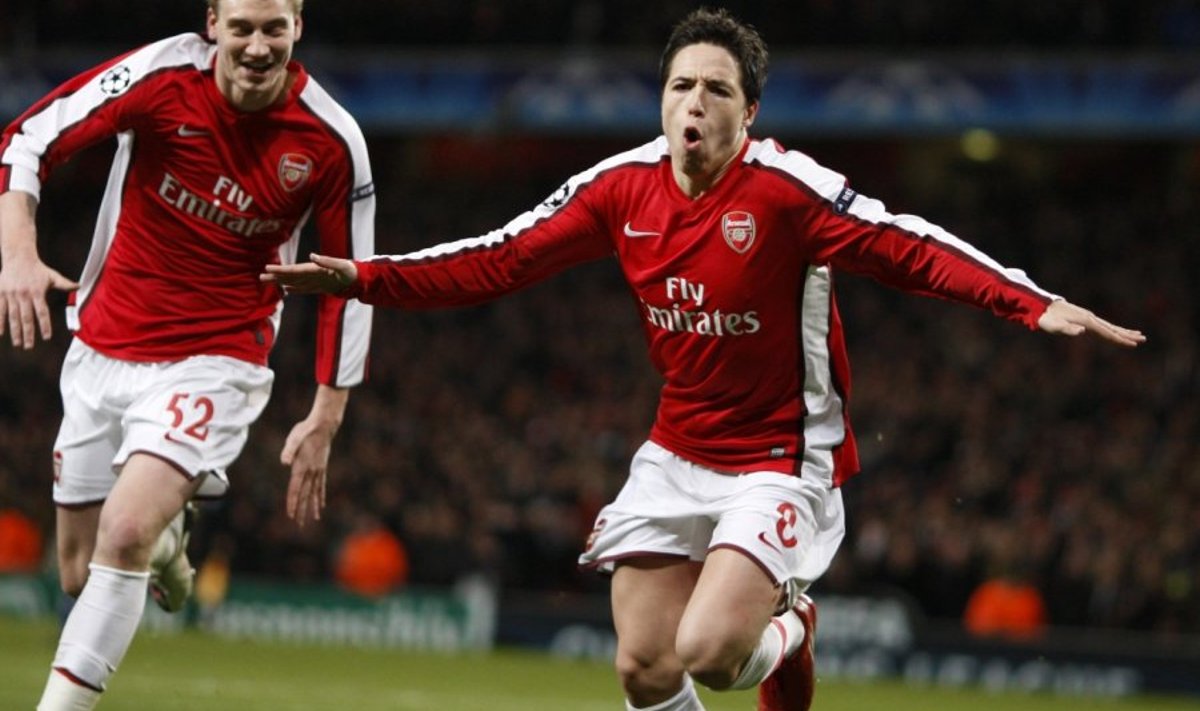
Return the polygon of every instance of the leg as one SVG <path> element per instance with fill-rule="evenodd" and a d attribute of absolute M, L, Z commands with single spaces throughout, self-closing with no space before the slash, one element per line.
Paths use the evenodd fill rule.
<path fill-rule="evenodd" d="M 699 682 L 715 690 L 730 689 L 745 662 L 758 645 L 779 601 L 780 590 L 758 564 L 737 550 L 722 548 L 710 552 L 679 625 L 676 642 L 677 653 L 688 673 Z"/>
<path fill-rule="evenodd" d="M 734 549 L 716 549 L 710 554 L 680 625 L 677 643 L 678 654 L 690 675 L 713 690 L 746 689 L 760 684 L 759 711 L 807 711 L 811 704 L 814 682 L 813 637 L 816 625 L 816 610 L 806 595 L 798 595 L 793 608 L 779 615 L 773 615 L 788 596 L 750 557 Z"/>
<path fill-rule="evenodd" d="M 80 508 L 56 507 L 56 518 L 57 553 L 60 576 L 60 584 L 64 593 L 73 598 L 77 598 L 84 587 L 88 574 L 88 565 L 93 555 L 101 506 L 99 502 L 95 504 Z"/>
<path fill-rule="evenodd" d="M 148 571 L 150 555 L 156 541 L 169 522 L 180 512 L 195 492 L 200 480 L 190 480 L 165 460 L 145 454 L 133 454 L 124 467 L 111 494 L 101 510 L 93 563 L 124 570 L 142 572 Z"/>
<path fill-rule="evenodd" d="M 132 640 L 143 612 L 149 575 L 147 571 L 151 551 L 160 533 L 194 493 L 197 483 L 189 480 L 164 460 L 145 454 L 135 454 L 128 461 L 100 512 L 94 555 L 88 580 L 64 627 L 48 684 L 38 710 L 91 709 L 97 702 L 109 676 L 119 665 Z"/>
<path fill-rule="evenodd" d="M 675 651 L 676 631 L 699 573 L 700 564 L 685 559 L 639 558 L 622 563 L 614 572 L 612 583 L 612 605 L 618 641 L 616 668 L 629 702 L 636 707 L 647 707 L 659 704 L 677 695 L 685 684 L 683 664 Z"/>

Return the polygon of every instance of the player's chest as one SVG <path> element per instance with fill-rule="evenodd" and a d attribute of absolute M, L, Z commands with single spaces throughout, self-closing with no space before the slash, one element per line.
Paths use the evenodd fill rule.
<path fill-rule="evenodd" d="M 637 205 L 615 226 L 617 251 L 626 278 L 644 302 L 661 305 L 688 303 L 696 305 L 714 304 L 729 307 L 754 302 L 766 292 L 785 288 L 798 272 L 795 241 L 773 211 L 752 200 L 739 200 L 735 197 L 718 203 L 684 206 L 662 202 Z"/>
<path fill-rule="evenodd" d="M 202 104 L 195 106 L 178 106 L 174 110 L 160 111 L 151 119 L 149 129 L 139 132 L 138 140 L 144 143 L 138 156 L 144 170 L 154 174 L 148 178 L 158 184 L 158 195 L 169 205 L 188 207 L 197 201 L 207 204 L 211 210 L 228 212 L 229 218 L 295 221 L 307 210 L 327 152 L 318 135 L 303 124 L 258 120 L 233 120 Z"/>

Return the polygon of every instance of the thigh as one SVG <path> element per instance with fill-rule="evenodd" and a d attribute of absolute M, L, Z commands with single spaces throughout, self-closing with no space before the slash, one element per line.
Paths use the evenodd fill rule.
<path fill-rule="evenodd" d="M 712 551 L 707 559 L 678 626 L 677 648 L 691 659 L 704 659 L 714 663 L 738 664 L 754 649 L 771 617 L 779 598 L 779 587 L 757 561 L 737 549 L 722 548 Z"/>
<path fill-rule="evenodd" d="M 675 672 L 682 672 L 682 667 L 675 653 L 676 632 L 700 572 L 700 564 L 688 560 L 657 558 L 632 559 L 621 563 L 613 574 L 611 589 L 614 623 L 617 634 L 619 661 L 642 667 L 665 667 Z"/>
<path fill-rule="evenodd" d="M 196 492 L 201 480 L 190 478 L 172 463 L 151 454 L 139 453 L 132 455 L 122 468 L 117 481 L 100 512 L 94 560 L 99 564 L 133 570 L 145 568 L 155 541 L 168 524 Z"/>

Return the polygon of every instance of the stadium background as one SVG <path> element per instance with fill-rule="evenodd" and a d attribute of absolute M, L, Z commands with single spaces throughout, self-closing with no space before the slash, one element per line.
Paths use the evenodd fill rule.
<path fill-rule="evenodd" d="M 1196 655 L 1200 629 L 1200 413 L 1197 406 L 1197 206 L 1200 122 L 1189 83 L 1200 77 L 1200 6 L 1188 1 L 946 3 L 731 2 L 726 5 L 762 30 L 772 49 L 773 65 L 759 130 L 847 175 L 857 190 L 943 225 L 1052 290 L 1149 335 L 1149 343 L 1129 353 L 1094 342 L 1047 338 L 964 308 L 899 294 L 848 276 L 838 281 L 854 376 L 852 412 L 863 455 L 863 474 L 846 486 L 850 531 L 833 568 L 814 595 L 899 599 L 924 629 L 958 630 L 971 591 L 1000 574 L 1030 581 L 1044 600 L 1051 625 L 1039 642 L 1086 639 Z M 319 526 L 299 531 L 282 514 L 285 474 L 276 461 L 283 437 L 312 397 L 307 302 L 291 300 L 273 361 L 278 377 L 272 401 L 231 474 L 234 490 L 226 503 L 207 505 L 191 551 L 196 561 L 226 561 L 234 579 L 318 585 L 332 582 L 345 539 L 380 525 L 399 538 L 407 554 L 406 589 L 441 589 L 480 575 L 510 600 L 603 600 L 605 581 L 576 571 L 573 562 L 598 508 L 614 494 L 652 418 L 658 383 L 646 362 L 635 313 L 614 264 L 601 261 L 487 307 L 435 313 L 377 312 L 370 384 L 356 391 L 333 456 L 328 512 Z M 694 2 L 313 2 L 297 57 L 359 116 L 368 134 L 379 197 L 378 252 L 402 252 L 493 228 L 552 192 L 568 176 L 657 133 L 654 67 L 669 26 Z M 0 120 L 6 121 L 71 72 L 149 40 L 202 26 L 202 3 L 52 1 L 0 4 Z M 0 509 L 17 510 L 34 523 L 50 556 L 49 452 L 60 412 L 55 382 L 67 339 L 59 317 L 54 341 L 29 354 L 0 348 Z M 56 172 L 39 215 L 43 258 L 70 275 L 82 265 L 111 150 L 103 145 Z M 823 89 L 840 75 L 862 78 L 865 113 L 840 112 Z"/>

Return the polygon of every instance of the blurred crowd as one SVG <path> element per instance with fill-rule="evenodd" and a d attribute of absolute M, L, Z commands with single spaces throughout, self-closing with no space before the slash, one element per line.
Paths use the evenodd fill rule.
<path fill-rule="evenodd" d="M 1200 4 L 1194 0 L 1144 0 L 1140 2 L 1096 2 L 1092 0 L 944 2 L 936 0 L 803 0 L 789 3 L 772 0 L 726 0 L 718 3 L 766 32 L 773 49 L 833 49 L 869 47 L 875 50 L 1008 49 L 1070 50 L 1075 49 L 1165 49 L 1194 48 L 1200 40 Z M 369 0 L 309 0 L 306 4 L 306 41 L 388 46 L 393 49 L 437 45 L 574 46 L 598 44 L 608 47 L 660 47 L 672 24 L 700 2 L 677 0 L 650 3 L 637 0 L 453 0 L 438 2 L 406 0 L 382 3 Z M 203 26 L 202 0 L 166 3 L 149 0 L 42 0 L 0 4 L 0 47 L 35 45 L 49 48 L 60 44 L 137 44 L 156 37 Z"/>
<path fill-rule="evenodd" d="M 975 243 L 1005 264 L 1023 268 L 1043 286 L 1149 335 L 1148 344 L 1130 352 L 1096 341 L 1048 337 L 960 306 L 898 293 L 846 274 L 837 281 L 853 369 L 852 413 L 864 470 L 845 487 L 849 532 L 832 569 L 814 593 L 898 591 L 933 618 L 961 618 L 973 591 L 991 580 L 1018 581 L 1035 589 L 1049 624 L 1200 634 L 1200 430 L 1197 293 L 1200 156 L 1194 146 L 1162 143 L 1012 142 L 989 164 L 965 160 L 952 140 L 808 142 L 786 138 L 897 211 L 918 213 Z M 606 589 L 605 579 L 577 570 L 574 562 L 598 509 L 615 494 L 652 420 L 659 382 L 646 360 L 637 313 L 613 262 L 602 260 L 488 306 L 437 312 L 376 311 L 370 384 L 356 390 L 334 451 L 327 509 L 321 523 L 299 530 L 282 512 L 286 475 L 277 458 L 289 426 L 305 414 L 312 395 L 310 300 L 291 298 L 273 362 L 278 374 L 273 399 L 232 471 L 233 492 L 224 502 L 204 504 L 192 552 L 226 561 L 235 575 L 327 582 L 340 573 L 348 537 L 386 532 L 402 546 L 395 582 L 439 586 L 480 571 L 508 588 L 587 593 Z M 397 253 L 489 230 L 550 194 L 562 179 L 636 140 L 511 137 L 370 137 L 380 199 L 378 252 Z M 54 341 L 30 354 L 0 349 L 0 509 L 15 508 L 33 519 L 49 541 L 52 531 L 50 448 L 60 411 L 55 382 L 67 340 L 60 321 Z M 49 187 L 41 219 L 43 257 L 70 275 L 82 264 L 95 211 L 83 196 L 99 193 L 109 156 L 101 149 L 63 168 Z"/>

